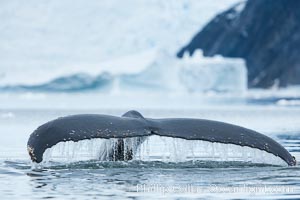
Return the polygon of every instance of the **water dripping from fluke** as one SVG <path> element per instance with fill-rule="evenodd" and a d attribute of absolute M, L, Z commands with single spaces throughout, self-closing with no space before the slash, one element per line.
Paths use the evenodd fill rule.
<path fill-rule="evenodd" d="M 27 144 L 27 148 L 32 161 L 38 163 L 42 162 L 46 164 L 52 160 L 56 160 L 68 163 L 87 160 L 116 161 L 143 160 L 143 161 L 184 162 L 192 160 L 237 161 L 259 163 L 267 163 L 279 165 L 296 165 L 296 160 L 284 147 L 272 139 L 258 132 L 238 126 L 221 122 L 201 119 L 174 118 L 160 119 L 156 119 L 144 118 L 141 114 L 136 111 L 130 111 L 119 117 L 106 115 L 90 114 L 75 115 L 59 118 L 44 124 L 36 129 L 31 135 Z"/>
<path fill-rule="evenodd" d="M 91 168 L 98 167 L 123 167 L 129 165 L 123 163 L 141 162 L 142 164 L 149 163 L 149 165 L 160 163 L 161 165 L 168 164 L 169 167 L 178 164 L 184 167 L 183 163 L 198 164 L 202 162 L 203 166 L 214 166 L 225 167 L 231 164 L 238 164 L 239 166 L 256 164 L 261 165 L 271 165 L 286 166 L 287 164 L 281 159 L 274 155 L 258 149 L 229 144 L 225 144 L 198 140 L 189 140 L 160 136 L 148 136 L 144 143 L 138 144 L 141 139 L 136 137 L 119 139 L 120 138 L 104 139 L 97 139 L 83 140 L 76 142 L 71 141 L 61 142 L 45 151 L 43 162 L 39 164 L 34 164 L 34 169 L 39 169 L 42 167 L 50 167 L 59 166 L 75 168 L 82 167 Z M 111 164 L 117 161 L 118 159 L 118 164 Z M 120 151 L 121 147 L 125 151 Z"/>

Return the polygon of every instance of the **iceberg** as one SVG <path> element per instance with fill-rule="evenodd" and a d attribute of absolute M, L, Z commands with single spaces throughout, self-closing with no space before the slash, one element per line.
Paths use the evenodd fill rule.
<path fill-rule="evenodd" d="M 32 82 L 25 81 L 15 82 L 8 82 L 12 79 L 2 79 L 0 86 L 0 91 L 19 91 L 52 92 L 81 92 L 93 90 L 100 92 L 118 93 L 142 91 L 178 93 L 201 93 L 212 92 L 221 93 L 219 92 L 240 93 L 247 90 L 247 72 L 244 60 L 235 58 L 224 58 L 220 56 L 210 57 L 204 57 L 201 51 L 196 52 L 192 57 L 186 56 L 182 59 L 179 59 L 170 52 L 163 50 L 157 50 L 153 53 L 139 54 L 131 57 L 127 62 L 123 63 L 119 61 L 110 62 L 106 62 L 107 67 L 112 66 L 116 63 L 122 68 L 131 65 L 134 70 L 128 71 L 123 71 L 119 70 L 115 72 L 111 72 L 98 70 L 85 72 L 81 72 L 77 69 L 73 69 L 73 74 L 67 73 L 54 73 L 44 76 L 45 82 L 40 81 Z M 15 75 L 20 75 L 20 72 Z"/>
<path fill-rule="evenodd" d="M 183 62 L 179 62 L 181 67 L 180 74 L 181 81 L 187 90 L 191 92 L 204 92 L 208 91 L 223 92 L 243 92 L 247 90 L 247 71 L 245 62 L 243 59 L 235 58 L 225 58 L 221 56 L 208 57 L 204 57 L 201 50 L 197 50 L 192 58 L 186 56 L 183 58 Z"/>
<path fill-rule="evenodd" d="M 167 53 L 160 51 L 156 59 L 144 70 L 135 74 L 126 74 L 120 75 L 119 87 L 124 90 L 129 89 L 152 90 L 159 90 L 177 92 L 226 92 L 239 93 L 247 90 L 247 70 L 243 59 L 235 58 L 224 58 L 220 56 L 210 57 L 204 57 L 201 51 L 196 52 L 193 57 L 184 56 L 184 59 L 178 59 Z"/>

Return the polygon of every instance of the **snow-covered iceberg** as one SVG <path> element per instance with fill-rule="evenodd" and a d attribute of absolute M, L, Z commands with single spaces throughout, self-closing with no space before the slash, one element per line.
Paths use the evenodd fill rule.
<path fill-rule="evenodd" d="M 198 50 L 193 57 L 189 58 L 186 54 L 182 62 L 179 62 L 181 67 L 180 76 L 182 83 L 188 91 L 193 92 L 203 92 L 207 91 L 224 92 L 244 92 L 247 88 L 247 71 L 245 63 L 243 59 L 233 58 L 224 58 L 220 56 L 210 57 L 212 58 L 203 57 L 202 51 Z"/>
<path fill-rule="evenodd" d="M 147 89 L 154 90 L 165 90 L 175 92 L 211 92 L 209 91 L 218 92 L 244 92 L 247 88 L 247 72 L 244 60 L 235 58 L 224 58 L 220 56 L 212 57 L 204 57 L 201 51 L 199 51 L 192 57 L 186 56 L 180 60 L 165 52 L 160 52 L 154 61 L 144 70 L 136 74 L 130 74 L 120 75 L 119 80 L 120 78 L 119 84 L 120 88 L 127 89 L 139 89 L 143 90 Z"/>

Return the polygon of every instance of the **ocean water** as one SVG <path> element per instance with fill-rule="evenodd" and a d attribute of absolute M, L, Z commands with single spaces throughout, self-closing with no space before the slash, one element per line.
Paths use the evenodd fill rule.
<path fill-rule="evenodd" d="M 241 158 L 229 160 L 228 147 L 221 147 L 216 144 L 196 143 L 166 139 L 145 141 L 138 158 L 127 162 L 113 162 L 97 160 L 99 145 L 95 142 L 75 146 L 63 145 L 47 157 L 49 161 L 38 166 L 31 163 L 26 147 L 29 136 L 38 126 L 50 120 L 71 114 L 92 113 L 106 114 L 119 116 L 131 109 L 139 111 L 146 117 L 158 118 L 171 117 L 201 118 L 222 121 L 246 127 L 267 135 L 282 144 L 299 162 L 300 158 L 300 87 L 292 87 L 285 89 L 247 90 L 247 73 L 244 61 L 240 59 L 230 59 L 217 56 L 213 58 L 203 58 L 197 51 L 194 56 L 178 60 L 175 56 L 177 51 L 189 41 L 213 16 L 240 1 L 236 0 L 210 1 L 206 0 L 162 1 L 158 0 L 148 1 L 132 0 L 126 1 L 68 0 L 38 1 L 0 1 L 0 137 L 0 199 L 190 199 L 300 199 L 300 179 L 299 164 L 289 167 L 273 161 L 267 154 L 261 152 L 251 153 L 252 149 L 234 148 L 230 149 L 231 155 L 239 154 Z M 195 146 L 201 148 L 200 152 L 210 154 L 200 157 L 193 154 L 197 152 Z"/>
<path fill-rule="evenodd" d="M 99 113 L 119 116 L 130 109 L 139 110 L 144 116 L 156 118 L 171 117 L 181 117 L 202 118 L 223 121 L 243 126 L 265 134 L 274 139 L 286 148 L 300 161 L 300 106 L 289 101 L 297 102 L 297 98 L 289 99 L 270 97 L 258 98 L 254 101 L 250 94 L 245 98 L 237 99 L 231 98 L 231 103 L 227 103 L 229 97 L 219 97 L 218 103 L 211 101 L 212 97 L 203 98 L 190 96 L 194 102 L 190 102 L 190 107 L 179 107 L 174 100 L 173 106 L 145 105 L 143 109 L 133 106 L 134 102 L 128 102 L 122 106 L 107 106 L 101 95 L 91 101 L 103 102 L 102 107 L 91 102 L 90 107 L 77 108 L 88 100 L 79 98 L 75 100 L 76 94 L 64 96 L 65 103 L 75 101 L 68 109 L 49 103 L 48 107 L 42 108 L 39 103 L 30 105 L 18 103 L 15 109 L 8 107 L 17 102 L 2 101 L 7 107 L 0 110 L 0 195 L 1 199 L 39 199 L 43 198 L 66 199 L 147 199 L 160 198 L 164 199 L 199 198 L 230 199 L 273 199 L 300 199 L 300 178 L 299 165 L 291 167 L 264 163 L 254 163 L 248 160 L 240 161 L 230 161 L 214 159 L 185 159 L 187 158 L 169 160 L 164 158 L 160 160 L 150 159 L 156 153 L 149 151 L 147 157 L 125 162 L 115 162 L 80 159 L 70 163 L 64 160 L 50 161 L 38 168 L 33 166 L 26 151 L 26 145 L 28 137 L 35 128 L 49 120 L 65 115 L 85 113 Z M 171 144 L 166 141 L 164 146 L 149 142 L 147 146 L 153 146 L 156 152 L 165 152 L 165 146 Z M 174 148 L 182 152 L 189 150 L 189 144 L 179 141 Z M 47 101 L 36 94 L 31 96 L 38 96 L 30 102 Z M 54 99 L 50 95 L 44 94 L 50 103 Z M 263 153 L 255 156 L 261 158 Z M 252 92 L 259 96 L 260 92 Z M 17 94 L 10 94 L 16 98 Z M 196 103 L 202 100 L 201 105 Z M 179 157 L 185 155 L 181 153 Z"/>

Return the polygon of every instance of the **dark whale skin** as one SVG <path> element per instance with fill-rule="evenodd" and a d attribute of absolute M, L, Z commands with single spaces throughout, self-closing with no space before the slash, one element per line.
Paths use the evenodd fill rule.
<path fill-rule="evenodd" d="M 129 111 L 121 117 L 107 115 L 93 114 L 86 114 L 74 115 L 63 117 L 47 122 L 36 129 L 30 136 L 27 145 L 27 149 L 32 161 L 38 163 L 42 162 L 44 153 L 46 149 L 51 147 L 60 142 L 67 141 L 72 141 L 76 142 L 81 140 L 97 138 L 105 138 L 103 139 L 116 138 L 141 137 L 154 135 L 178 138 L 189 140 L 199 140 L 229 144 L 233 144 L 241 146 L 247 146 L 265 151 L 279 157 L 291 166 L 296 165 L 296 160 L 284 147 L 272 139 L 262 134 L 252 130 L 231 124 L 216 121 L 201 119 L 177 118 L 154 119 L 146 118 L 136 111 Z"/>

